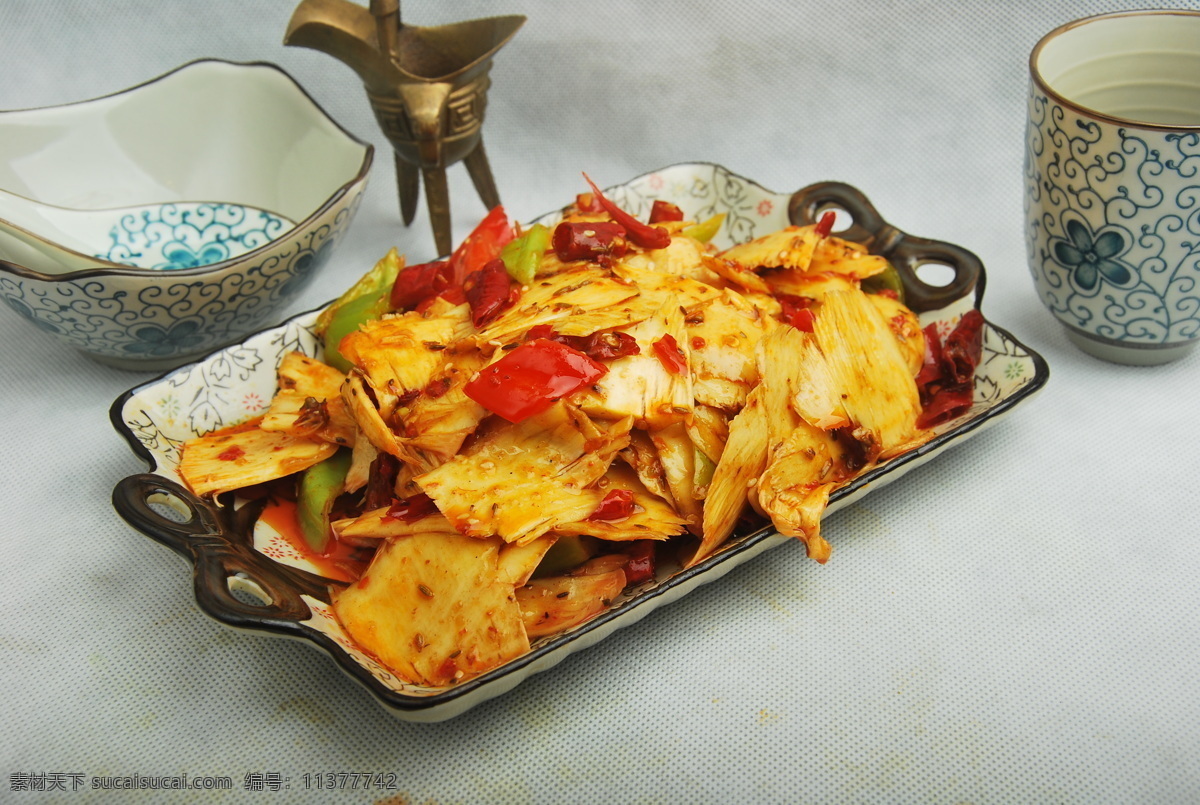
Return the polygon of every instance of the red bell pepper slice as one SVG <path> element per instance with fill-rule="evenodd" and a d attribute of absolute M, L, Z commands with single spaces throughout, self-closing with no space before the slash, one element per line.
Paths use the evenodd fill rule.
<path fill-rule="evenodd" d="M 517 423 L 548 408 L 557 400 L 597 380 L 607 372 L 607 367 L 568 345 L 546 339 L 535 339 L 521 344 L 497 361 L 484 368 L 462 388 L 464 392 L 471 399 L 510 422 Z"/>
<path fill-rule="evenodd" d="M 667 333 L 653 342 L 652 347 L 654 354 L 667 371 L 673 374 L 680 375 L 688 371 L 687 360 L 678 343 L 671 334 Z"/>
<path fill-rule="evenodd" d="M 449 259 L 450 284 L 461 286 L 468 274 L 481 268 L 490 261 L 500 257 L 503 247 L 515 237 L 515 233 L 502 206 L 495 206 L 463 241 Z"/>
<path fill-rule="evenodd" d="M 636 245 L 648 249 L 660 249 L 669 246 L 671 241 L 670 235 L 664 228 L 647 225 L 641 222 L 606 198 L 600 190 L 585 172 L 584 177 L 595 194 L 598 201 L 615 221 L 625 227 L 630 241 Z"/>

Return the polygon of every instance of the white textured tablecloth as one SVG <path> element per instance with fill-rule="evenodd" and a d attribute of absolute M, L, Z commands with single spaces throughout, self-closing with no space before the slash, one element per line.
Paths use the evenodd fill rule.
<path fill-rule="evenodd" d="M 443 724 L 400 722 L 309 645 L 230 630 L 198 611 L 186 563 L 119 520 L 109 502 L 116 481 L 143 468 L 108 422 L 108 406 L 124 390 L 153 376 L 104 368 L 49 341 L 8 309 L 0 310 L 0 490 L 0 802 L 577 802 L 1200 802 L 1200 437 L 1196 409 L 1200 355 L 1152 370 L 1108 365 L 1078 353 L 1036 299 L 1023 255 L 1021 175 L 1027 53 L 1042 33 L 1072 18 L 1119 8 L 1112 2 L 595 2 L 409 2 L 403 15 L 417 25 L 520 12 L 530 20 L 496 59 L 485 135 L 500 193 L 513 219 L 526 220 L 561 205 L 581 189 L 581 170 L 607 185 L 680 161 L 711 160 L 782 192 L 830 178 L 855 184 L 903 231 L 965 245 L 988 266 L 984 313 L 1048 359 L 1048 386 L 1001 423 L 826 521 L 834 558 L 818 567 L 797 544 L 774 550 L 506 694 Z M 425 260 L 434 254 L 425 212 L 409 230 L 400 225 L 389 154 L 354 74 L 325 54 L 281 45 L 293 3 L 5 0 L 0 6 L 0 109 L 58 104 L 116 91 L 200 57 L 273 61 L 289 71 L 345 128 L 378 147 L 370 190 L 345 243 L 289 314 L 333 298 L 392 245 Z M 95 777 L 133 775 L 230 776 L 229 793 L 93 790 Z M 301 777 L 326 772 L 395 773 L 396 790 L 307 790 Z M 460 165 L 450 169 L 456 241 L 484 211 Z"/>

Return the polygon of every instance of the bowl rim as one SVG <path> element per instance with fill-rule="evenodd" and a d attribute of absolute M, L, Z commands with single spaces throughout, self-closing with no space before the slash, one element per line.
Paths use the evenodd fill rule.
<path fill-rule="evenodd" d="M 273 62 L 263 60 L 237 61 L 211 57 L 192 60 L 141 82 L 107 94 L 60 104 L 0 110 L 0 114 L 68 108 L 129 94 L 169 78 L 186 70 L 211 65 L 221 65 L 237 68 L 266 69 L 278 73 L 292 85 L 320 116 L 342 133 L 348 141 L 363 148 L 363 157 L 355 174 L 343 183 L 303 219 L 296 222 L 290 232 L 307 227 L 348 194 L 352 188 L 366 180 L 373 163 L 375 149 L 373 144 L 354 135 L 327 112 L 324 108 L 287 70 Z M 236 257 L 198 267 L 166 271 L 120 264 L 87 255 L 59 245 L 33 233 L 29 233 L 32 237 L 68 252 L 81 255 L 96 262 L 96 267 L 51 274 L 32 269 L 0 258 L 0 270 L 27 279 L 45 283 L 66 282 L 103 277 L 147 278 L 152 276 L 194 278 L 218 274 L 267 253 L 286 233 Z"/>

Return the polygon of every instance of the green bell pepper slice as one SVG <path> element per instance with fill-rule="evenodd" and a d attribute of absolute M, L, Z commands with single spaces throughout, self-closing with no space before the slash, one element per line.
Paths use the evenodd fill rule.
<path fill-rule="evenodd" d="M 726 213 L 719 213 L 709 218 L 702 222 L 697 223 L 685 228 L 681 232 L 683 235 L 694 239 L 702 243 L 708 243 L 719 231 L 726 217 Z"/>
<path fill-rule="evenodd" d="M 351 464 L 352 452 L 344 447 L 327 459 L 307 469 L 301 474 L 297 496 L 297 517 L 301 532 L 308 546 L 316 553 L 323 553 L 327 550 L 330 538 L 330 514 L 334 501 L 344 490 L 345 480 Z"/>
<path fill-rule="evenodd" d="M 882 291 L 889 291 L 894 292 L 901 303 L 905 303 L 905 293 L 902 279 L 897 269 L 889 262 L 885 270 L 863 280 L 861 284 L 862 290 L 867 293 L 878 293 Z"/>
<path fill-rule="evenodd" d="M 501 251 L 501 256 L 509 275 L 514 281 L 526 285 L 532 282 L 543 257 L 549 247 L 551 238 L 551 229 L 541 224 L 534 224 L 520 236 L 508 242 Z"/>
<path fill-rule="evenodd" d="M 696 488 L 707 488 L 711 483 L 716 467 L 715 462 L 711 459 L 702 451 L 698 448 L 695 448 L 694 453 L 695 454 L 693 476 L 693 486 Z"/>
<path fill-rule="evenodd" d="M 564 535 L 559 537 L 542 558 L 537 567 L 532 574 L 532 578 L 541 578 L 561 575 L 591 559 L 597 552 L 593 538 L 581 535 Z"/>
<path fill-rule="evenodd" d="M 348 372 L 352 365 L 341 354 L 338 348 L 342 338 L 366 322 L 377 318 L 390 311 L 390 292 L 403 265 L 398 253 L 393 249 L 334 302 L 320 314 L 316 323 L 317 331 L 322 334 L 325 352 L 324 357 L 325 362 L 343 372 Z"/>

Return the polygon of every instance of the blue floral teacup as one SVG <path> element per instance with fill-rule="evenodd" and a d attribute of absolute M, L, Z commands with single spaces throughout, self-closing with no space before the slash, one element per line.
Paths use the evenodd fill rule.
<path fill-rule="evenodd" d="M 1200 11 L 1145 11 L 1108 14 L 1076 21 L 1050 32 L 1031 52 L 1025 168 L 1026 234 L 1029 264 L 1040 299 L 1064 327 L 1068 338 L 1085 353 L 1113 362 L 1141 365 L 1162 364 L 1186 355 L 1200 339 Z"/>

